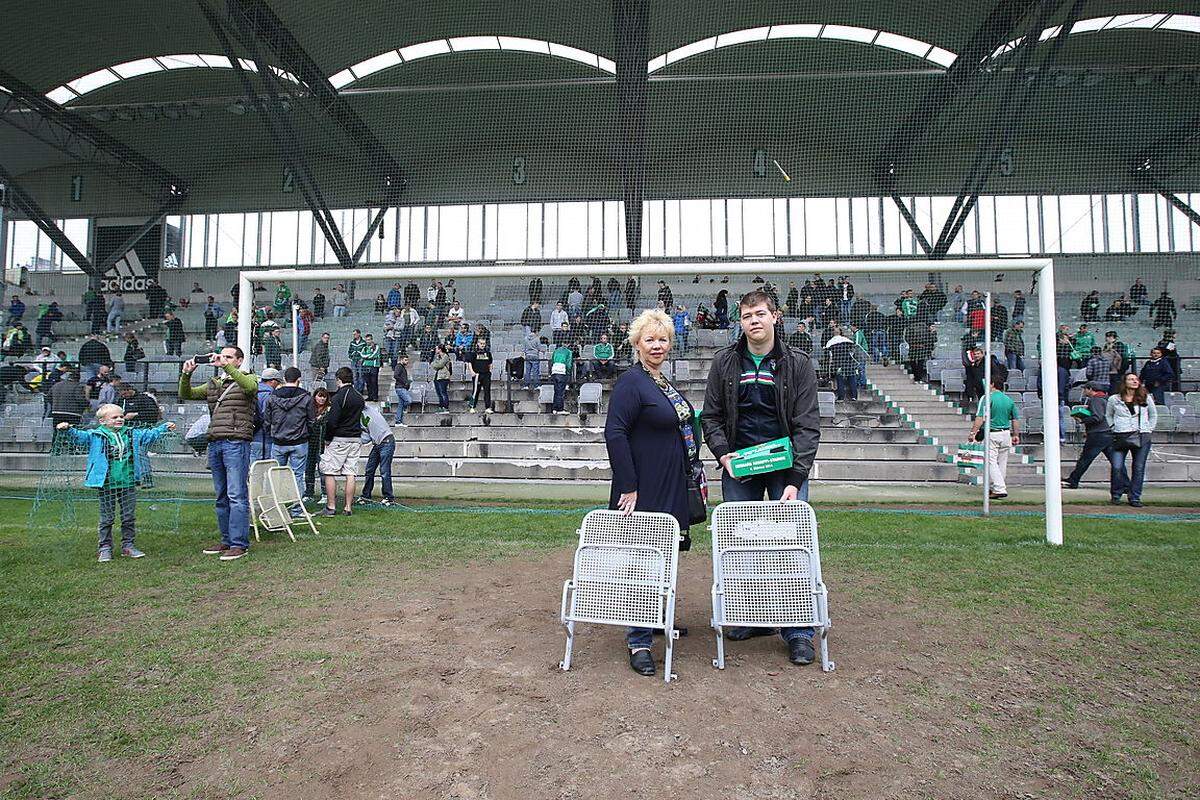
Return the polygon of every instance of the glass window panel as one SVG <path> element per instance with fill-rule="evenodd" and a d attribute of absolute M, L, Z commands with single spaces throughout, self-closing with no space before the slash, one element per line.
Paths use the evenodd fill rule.
<path fill-rule="evenodd" d="M 1103 195 L 1094 195 L 1090 197 L 1091 212 L 1090 216 L 1092 248 L 1091 252 L 1102 253 L 1106 251 L 1105 240 L 1104 199 Z"/>
<path fill-rule="evenodd" d="M 849 198 L 837 198 L 835 202 L 836 253 L 843 255 L 851 254 L 851 225 L 850 202 Z"/>
<path fill-rule="evenodd" d="M 1171 205 L 1171 218 L 1174 230 L 1174 252 L 1190 252 L 1192 248 L 1192 237 L 1194 226 L 1185 214 Z M 1186 202 L 1189 195 L 1183 194 L 1182 199 Z"/>
<path fill-rule="evenodd" d="M 263 212 L 261 216 L 261 230 L 260 265 L 265 266 L 270 265 L 270 249 L 272 225 L 272 214 L 269 212 Z M 202 235 L 202 228 L 199 224 L 199 217 L 193 217 L 197 222 L 195 226 L 196 236 Z M 189 262 L 189 266 L 197 267 L 202 265 L 198 262 Z M 189 233 L 189 241 L 196 241 Z"/>
<path fill-rule="evenodd" d="M 409 260 L 414 262 L 425 261 L 425 222 L 426 210 L 424 206 L 409 207 Z"/>
<path fill-rule="evenodd" d="M 207 243 L 206 258 L 207 266 L 215 266 L 219 261 L 219 215 L 212 214 L 208 216 L 207 226 L 206 230 L 207 234 Z"/>
<path fill-rule="evenodd" d="M 1030 251 L 1036 253 L 1045 252 L 1042 221 L 1038 196 L 1027 196 L 1026 200 L 1027 220 L 1028 218 Z"/>
<path fill-rule="evenodd" d="M 466 249 L 466 259 L 471 260 L 481 260 L 483 256 L 483 205 L 472 205 L 467 208 Z"/>
<path fill-rule="evenodd" d="M 888 255 L 905 255 L 911 253 L 911 234 L 894 201 L 890 197 L 883 199 L 882 203 L 884 223 L 883 228 L 883 254 Z"/>
<path fill-rule="evenodd" d="M 603 258 L 603 203 L 599 201 L 594 201 L 587 204 L 587 250 L 589 258 Z"/>
<path fill-rule="evenodd" d="M 542 243 L 543 253 L 542 257 L 549 259 L 558 258 L 559 248 L 559 212 L 558 203 L 545 203 L 543 207 L 543 233 Z"/>
<path fill-rule="evenodd" d="M 258 224 L 259 215 L 255 213 L 244 214 L 244 228 L 241 266 L 257 266 Z"/>
<path fill-rule="evenodd" d="M 680 216 L 679 201 L 675 200 L 664 201 L 664 252 L 667 257 L 680 257 Z"/>
<path fill-rule="evenodd" d="M 243 258 L 244 227 L 245 215 L 241 214 L 221 214 L 216 216 L 218 233 L 215 266 L 222 267 L 239 266 Z"/>
<path fill-rule="evenodd" d="M 713 199 L 710 204 L 711 231 L 712 241 L 712 256 L 724 256 L 728 255 L 727 238 L 726 200 L 721 199 Z"/>
<path fill-rule="evenodd" d="M 1156 195 L 1139 194 L 1137 198 L 1138 227 L 1140 238 L 1140 252 L 1159 252 L 1161 248 L 1159 244 L 1156 199 Z"/>
<path fill-rule="evenodd" d="M 625 223 L 625 204 L 619 200 L 616 204 L 618 221 L 616 225 L 617 237 L 617 250 L 616 257 L 621 258 L 626 258 L 628 254 L 628 247 Z"/>
<path fill-rule="evenodd" d="M 410 241 L 411 211 L 410 207 L 405 206 L 397 209 L 397 261 L 406 262 L 411 260 L 410 251 Z"/>
<path fill-rule="evenodd" d="M 622 204 L 618 201 L 605 201 L 603 219 L 603 258 L 620 258 L 622 254 L 620 242 L 620 232 L 624 225 L 624 218 L 622 212 Z"/>
<path fill-rule="evenodd" d="M 1193 227 L 1191 230 L 1191 243 L 1193 252 L 1200 252 L 1200 229 Z M 1200 193 L 1193 193 L 1189 195 L 1189 205 L 1194 209 L 1200 208 Z"/>
<path fill-rule="evenodd" d="M 662 257 L 664 253 L 664 201 L 655 200 L 645 203 L 644 226 L 648 249 L 647 253 L 649 257 Z"/>
<path fill-rule="evenodd" d="M 1136 241 L 1137 233 L 1137 226 L 1135 218 L 1136 200 L 1136 195 L 1122 195 L 1122 203 L 1124 207 L 1125 221 L 1125 233 L 1126 245 L 1128 252 L 1137 252 L 1138 249 Z"/>
<path fill-rule="evenodd" d="M 270 249 L 270 262 L 272 266 L 291 265 L 296 263 L 297 246 L 297 234 L 299 226 L 299 213 L 295 211 L 278 211 L 271 214 L 272 219 Z"/>
<path fill-rule="evenodd" d="M 1164 197 L 1156 196 L 1156 213 L 1158 225 L 1158 234 L 1159 250 L 1163 252 L 1171 252 L 1174 248 L 1170 219 L 1172 208 Z"/>
<path fill-rule="evenodd" d="M 1061 236 L 1058 198 L 1054 196 L 1042 196 L 1041 201 L 1041 211 L 1043 231 L 1043 239 L 1044 252 L 1049 253 L 1061 252 Z"/>
<path fill-rule="evenodd" d="M 486 204 L 482 207 L 483 225 L 483 246 L 482 259 L 490 261 L 498 259 L 498 204 Z M 518 226 L 517 235 L 523 244 L 526 239 L 526 233 L 523 226 Z"/>
<path fill-rule="evenodd" d="M 1029 252 L 1028 227 L 1026 198 L 1022 196 L 998 196 L 994 198 L 995 212 L 996 252 L 1004 254 L 1021 254 Z"/>
<path fill-rule="evenodd" d="M 883 253 L 883 241 L 881 197 L 866 198 L 866 222 L 867 234 L 866 253 L 878 255 Z"/>
<path fill-rule="evenodd" d="M 749 256 L 774 255 L 773 205 L 771 199 L 747 199 L 742 202 L 743 226 L 743 254 Z"/>
<path fill-rule="evenodd" d="M 1107 251 L 1116 253 L 1128 252 L 1128 243 L 1126 237 L 1126 213 L 1124 195 L 1108 195 L 1104 197 L 1108 240 Z"/>
<path fill-rule="evenodd" d="M 679 204 L 681 244 L 680 252 L 683 257 L 708 257 L 712 255 L 712 202 L 705 200 L 682 200 Z"/>
<path fill-rule="evenodd" d="M 849 204 L 849 217 L 848 221 L 850 226 L 851 250 L 854 254 L 862 255 L 870 252 L 870 246 L 868 204 L 866 198 L 852 198 Z"/>
<path fill-rule="evenodd" d="M 558 204 L 558 258 L 586 258 L 588 253 L 587 246 L 587 202 L 563 202 Z"/>
<path fill-rule="evenodd" d="M 774 254 L 778 256 L 786 256 L 789 252 L 789 245 L 788 241 L 789 233 L 788 200 L 781 198 L 773 200 L 773 212 L 772 216 L 774 236 Z"/>
<path fill-rule="evenodd" d="M 446 261 L 462 261 L 468 259 L 468 232 L 469 206 L 441 206 L 438 215 L 439 232 L 438 259 Z"/>
<path fill-rule="evenodd" d="M 396 237 L 396 216 L 397 208 L 389 207 L 385 212 L 383 221 L 381 222 L 382 240 L 378 230 L 374 237 L 374 262 L 390 262 L 395 259 Z"/>
<path fill-rule="evenodd" d="M 806 254 L 805 227 L 805 218 L 804 199 L 800 198 L 789 199 L 789 214 L 790 256 L 802 256 Z"/>
<path fill-rule="evenodd" d="M 970 228 L 968 235 L 964 240 L 964 252 L 992 255 L 998 252 L 997 211 L 997 198 L 993 196 L 980 196 L 973 217 L 967 221 Z"/>
<path fill-rule="evenodd" d="M 82 219 L 69 219 L 64 221 L 63 226 L 64 234 L 84 256 L 89 254 L 90 227 L 91 223 L 90 219 L 84 218 Z M 64 271 L 73 273 L 82 271 L 80 266 L 64 254 L 60 254 L 61 267 Z"/>
<path fill-rule="evenodd" d="M 55 249 L 51 240 L 46 234 L 39 230 L 37 243 L 36 264 L 38 270 L 47 271 L 54 268 L 54 251 Z M 55 220 L 53 224 L 59 224 Z"/>
<path fill-rule="evenodd" d="M 543 203 L 529 203 L 527 207 L 528 218 L 526 223 L 528 244 L 528 259 L 543 259 L 544 213 Z"/>
<path fill-rule="evenodd" d="M 726 204 L 727 222 L 728 252 L 730 256 L 739 257 L 745 255 L 744 244 L 744 219 L 743 204 L 740 199 L 727 199 Z"/>
<path fill-rule="evenodd" d="M 426 210 L 425 223 L 426 227 L 425 240 L 425 260 L 432 261 L 440 260 L 439 246 L 440 242 L 441 214 L 442 208 L 438 206 L 428 206 Z"/>
<path fill-rule="evenodd" d="M 807 254 L 813 256 L 837 254 L 836 208 L 834 198 L 806 198 L 805 203 L 805 227 L 807 235 Z"/>
<path fill-rule="evenodd" d="M 497 226 L 496 234 L 497 238 L 496 258 L 511 259 L 526 259 L 528 254 L 529 231 L 525 229 L 529 213 L 528 206 L 523 203 L 504 203 L 496 206 Z M 541 241 L 541 230 L 538 235 Z"/>

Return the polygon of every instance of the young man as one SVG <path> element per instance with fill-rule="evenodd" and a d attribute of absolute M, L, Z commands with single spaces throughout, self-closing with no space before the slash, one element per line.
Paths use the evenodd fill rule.
<path fill-rule="evenodd" d="M 1021 319 L 1015 319 L 1010 328 L 1005 332 L 1003 341 L 1004 345 L 1006 363 L 1009 370 L 1024 371 L 1024 363 L 1025 345 L 1023 337 L 1024 324 Z"/>
<path fill-rule="evenodd" d="M 180 400 L 206 400 L 211 418 L 208 434 L 207 458 L 216 496 L 215 505 L 221 543 L 203 549 L 203 553 L 219 555 L 222 561 L 236 560 L 244 556 L 249 548 L 249 523 L 248 478 L 250 442 L 254 435 L 254 406 L 258 385 L 258 377 L 241 371 L 244 354 L 239 347 L 227 347 L 212 356 L 212 364 L 218 368 L 217 375 L 201 387 L 192 388 L 191 377 L 197 366 L 192 358 L 183 363 L 178 394 Z"/>
<path fill-rule="evenodd" d="M 378 387 L 379 373 L 382 363 L 382 352 L 379 344 L 375 342 L 372 334 L 366 334 L 364 343 L 360 352 L 360 361 L 363 387 L 366 400 L 374 402 L 379 401 L 379 391 Z"/>
<path fill-rule="evenodd" d="M 1007 498 L 1006 475 L 1008 458 L 1012 448 L 1020 443 L 1019 434 L 1019 409 L 1014 402 L 1003 390 L 1005 376 L 992 372 L 992 392 L 986 397 L 980 399 L 968 441 L 973 442 L 985 422 L 986 404 L 991 406 L 990 428 L 986 437 L 987 463 L 991 481 L 989 497 L 993 499 Z"/>
<path fill-rule="evenodd" d="M 742 334 L 738 341 L 716 353 L 708 379 L 701 421 L 705 441 L 722 466 L 722 499 L 731 501 L 792 500 L 808 500 L 808 479 L 819 443 L 820 429 L 816 373 L 807 354 L 794 351 L 775 336 L 780 314 L 774 302 L 762 291 L 752 291 L 742 297 L 737 306 Z M 732 476 L 730 464 L 734 451 L 787 436 L 794 450 L 792 467 L 739 480 Z M 780 632 L 788 647 L 790 661 L 799 665 L 810 664 L 814 658 L 811 628 L 784 628 Z M 737 641 L 771 633 L 770 629 L 736 628 L 729 631 L 728 638 Z"/>
<path fill-rule="evenodd" d="M 181 356 L 183 343 L 186 339 L 183 323 L 176 316 L 173 312 L 168 311 L 163 316 L 165 322 L 167 355 Z"/>
<path fill-rule="evenodd" d="M 309 435 L 316 416 L 311 394 L 300 386 L 301 372 L 297 367 L 289 366 L 283 373 L 283 385 L 271 392 L 267 399 L 263 419 L 263 426 L 268 432 L 271 443 L 271 457 L 281 465 L 290 467 L 295 477 L 300 495 L 304 495 Z"/>
<path fill-rule="evenodd" d="M 1077 489 L 1081 479 L 1097 456 L 1103 453 L 1110 462 L 1110 474 L 1114 479 L 1119 473 L 1111 472 L 1113 458 L 1111 429 L 1106 420 L 1107 393 L 1108 385 L 1097 380 L 1084 385 L 1084 405 L 1071 414 L 1085 427 L 1085 439 L 1082 451 L 1071 474 L 1062 482 L 1064 488 Z M 1112 485 L 1120 485 L 1118 481 Z"/>
<path fill-rule="evenodd" d="M 254 419 L 254 434 L 250 448 L 250 462 L 272 458 L 272 442 L 270 432 L 266 425 L 262 424 L 265 417 L 267 403 L 272 393 L 282 384 L 283 376 L 281 371 L 272 367 L 267 367 L 262 372 L 255 399 L 256 409 L 256 415 Z"/>
<path fill-rule="evenodd" d="M 411 380 L 408 373 L 409 357 L 407 353 L 401 352 L 396 363 L 394 372 L 395 388 L 397 403 L 394 419 L 394 424 L 399 427 L 408 427 L 404 422 L 404 413 L 412 402 L 411 387 Z"/>
<path fill-rule="evenodd" d="M 359 329 L 355 329 L 347 349 L 347 356 L 351 366 L 353 387 L 360 393 L 365 389 L 362 373 L 362 351 L 366 343 Z"/>
<path fill-rule="evenodd" d="M 354 497 L 355 477 L 361 446 L 360 438 L 362 431 L 361 419 L 365 403 L 353 384 L 353 372 L 347 367 L 341 367 L 336 371 L 337 390 L 330 400 L 330 408 L 325 425 L 326 448 L 321 458 L 320 468 L 325 477 L 326 508 L 321 515 L 328 517 L 336 516 L 336 486 L 338 477 L 345 477 L 344 515 L 350 516 Z"/>
<path fill-rule="evenodd" d="M 367 402 L 362 417 L 365 428 L 362 434 L 363 443 L 370 443 L 372 447 L 366 464 L 364 482 L 362 493 L 356 502 L 365 505 L 372 501 L 375 476 L 377 469 L 380 475 L 382 487 L 382 506 L 392 506 L 394 498 L 391 469 L 395 450 L 395 438 L 377 403 Z"/>
<path fill-rule="evenodd" d="M 570 381 L 574 359 L 574 354 L 568 342 L 562 342 L 554 349 L 550 362 L 550 373 L 554 388 L 554 396 L 552 408 L 554 414 L 567 414 L 565 407 L 565 396 L 567 387 Z"/>
<path fill-rule="evenodd" d="M 330 342 L 330 334 L 326 332 L 321 334 L 318 342 L 314 344 L 310 356 L 310 366 L 313 370 L 315 383 L 324 385 L 326 374 L 330 365 L 329 346 Z"/>
<path fill-rule="evenodd" d="M 602 333 L 599 338 L 599 342 L 594 346 L 595 376 L 602 378 L 611 378 L 615 376 L 614 349 L 606 333 Z"/>

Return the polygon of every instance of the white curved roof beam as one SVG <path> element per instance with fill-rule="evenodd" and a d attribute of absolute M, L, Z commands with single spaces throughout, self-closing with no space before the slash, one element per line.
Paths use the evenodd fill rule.
<path fill-rule="evenodd" d="M 46 93 L 48 98 L 59 104 L 70 103 L 84 95 L 116 82 L 155 73 L 181 69 L 233 69 L 232 64 L 226 56 L 213 54 L 174 54 L 140 58 L 100 69 L 75 79 Z M 273 71 L 280 77 L 293 83 L 300 83 L 292 74 L 272 66 Z M 258 71 L 255 63 L 246 59 L 239 59 L 240 66 L 249 71 Z"/>
<path fill-rule="evenodd" d="M 652 74 L 685 59 L 726 47 L 755 42 L 788 39 L 822 39 L 846 41 L 898 51 L 946 68 L 953 64 L 957 57 L 955 53 L 920 40 L 887 31 L 847 25 L 804 23 L 763 26 L 727 32 L 686 44 L 654 58 L 648 64 L 648 72 Z"/>
<path fill-rule="evenodd" d="M 1200 34 L 1200 15 L 1172 14 L 1156 12 L 1146 12 L 1096 17 L 1080 20 L 1074 24 L 1068 36 L 1083 35 L 1120 30 L 1150 30 L 1180 33 Z M 1025 39 L 1022 37 L 1006 43 L 993 52 L 990 58 L 995 58 L 1012 51 Z M 1039 43 L 1058 37 L 1062 31 L 1062 25 L 1045 28 L 1039 36 Z"/>

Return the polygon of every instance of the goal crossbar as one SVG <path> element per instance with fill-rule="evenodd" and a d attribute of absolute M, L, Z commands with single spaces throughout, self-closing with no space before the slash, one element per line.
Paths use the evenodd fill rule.
<path fill-rule="evenodd" d="M 483 263 L 472 265 L 453 265 L 434 262 L 364 268 L 248 270 L 239 273 L 238 342 L 250 343 L 254 282 L 288 281 L 309 282 L 433 279 L 569 277 L 585 274 L 608 276 L 651 276 L 708 274 L 769 275 L 835 271 L 840 274 L 924 272 L 1024 272 L 1036 274 L 1039 316 L 1040 374 L 1044 427 L 1057 426 L 1059 406 L 1055 337 L 1056 326 L 1054 268 L 1052 258 L 989 258 L 985 259 L 901 260 L 776 260 L 721 262 L 710 261 L 633 263 L 619 262 L 563 263 Z M 1055 432 L 1043 433 L 1046 541 L 1059 546 L 1063 543 L 1062 512 L 1061 455 L 1059 437 Z"/>

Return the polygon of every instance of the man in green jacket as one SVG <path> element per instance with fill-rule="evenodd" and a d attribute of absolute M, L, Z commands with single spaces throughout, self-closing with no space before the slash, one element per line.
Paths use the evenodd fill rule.
<path fill-rule="evenodd" d="M 184 361 L 178 386 L 180 400 L 203 400 L 207 401 L 210 417 L 207 456 L 216 496 L 215 507 L 221 542 L 205 548 L 203 553 L 219 555 L 222 561 L 236 560 L 244 556 L 249 549 L 249 521 L 248 476 L 250 457 L 250 444 L 255 432 L 255 405 L 259 378 L 240 369 L 245 355 L 239 347 L 226 347 L 211 356 L 211 364 L 217 368 L 217 374 L 202 386 L 192 387 L 191 377 L 197 366 L 195 359 Z"/>
<path fill-rule="evenodd" d="M 382 351 L 380 345 L 374 341 L 372 334 L 367 334 L 363 345 L 360 350 L 360 363 L 365 391 L 365 400 L 377 402 L 379 398 L 378 383 L 380 370 L 382 362 Z"/>
<path fill-rule="evenodd" d="M 568 344 L 564 342 L 557 347 L 553 352 L 550 364 L 550 372 L 554 387 L 553 414 L 566 414 L 564 406 L 566 389 L 571 376 L 574 359 L 574 353 Z"/>
<path fill-rule="evenodd" d="M 357 392 L 362 393 L 365 388 L 362 366 L 362 351 L 366 344 L 359 329 L 355 329 L 347 349 L 347 354 L 352 371 L 353 380 L 352 384 Z"/>

